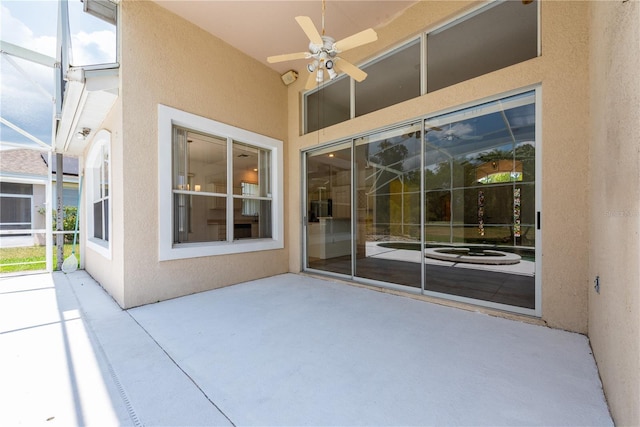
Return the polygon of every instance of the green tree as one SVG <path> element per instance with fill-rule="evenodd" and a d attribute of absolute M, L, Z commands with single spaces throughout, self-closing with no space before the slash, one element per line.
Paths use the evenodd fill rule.
<path fill-rule="evenodd" d="M 73 206 L 63 206 L 63 230 L 73 232 L 75 229 L 77 213 L 77 207 Z M 72 243 L 74 239 L 74 233 L 66 233 L 64 236 L 64 243 Z M 57 211 L 53 210 L 52 214 L 53 220 L 53 229 L 56 230 L 57 215 Z M 46 210 L 42 209 L 39 212 L 44 215 Z"/>

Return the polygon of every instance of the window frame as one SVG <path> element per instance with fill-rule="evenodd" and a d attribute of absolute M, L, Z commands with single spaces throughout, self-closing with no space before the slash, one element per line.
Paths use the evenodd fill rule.
<path fill-rule="evenodd" d="M 457 15 L 435 27 L 431 28 L 424 32 L 423 45 L 423 50 L 425 53 L 424 71 L 425 77 L 425 93 L 432 93 L 461 83 L 524 62 L 537 58 L 541 55 L 541 45 L 540 0 L 535 0 L 536 28 L 536 41 L 536 56 L 520 61 L 518 61 L 477 74 L 470 75 L 460 80 L 430 89 L 429 86 L 429 71 L 430 63 L 427 57 L 430 48 L 429 43 L 429 36 L 434 36 L 456 27 L 457 25 L 465 23 L 508 2 L 508 0 L 493 0 L 488 2 L 480 4 L 468 10 Z M 431 78 L 434 78 L 432 74 Z"/>
<path fill-rule="evenodd" d="M 109 185 L 112 179 L 111 156 L 111 134 L 109 131 L 102 129 L 96 135 L 92 146 L 86 158 L 85 177 L 86 182 L 85 199 L 85 215 L 87 236 L 86 240 L 87 248 L 91 249 L 108 259 L 112 258 L 112 247 L 111 243 L 112 233 L 112 220 L 111 185 Z M 106 149 L 109 160 L 106 173 L 108 179 L 107 183 L 109 190 L 107 197 L 99 197 L 104 207 L 104 201 L 107 200 L 107 215 L 103 219 L 103 237 L 106 233 L 106 238 L 100 238 L 95 237 L 94 223 L 94 211 L 93 206 L 96 201 L 95 188 L 95 179 L 99 180 L 99 185 L 102 186 L 104 178 L 104 149 Z"/>
<path fill-rule="evenodd" d="M 283 141 L 242 129 L 158 103 L 158 256 L 160 261 L 251 252 L 280 249 L 284 248 L 284 218 Z M 173 195 L 172 172 L 172 165 L 172 126 L 179 126 L 187 129 L 228 139 L 271 151 L 272 187 L 272 238 L 225 241 L 198 242 L 173 244 Z M 227 157 L 227 166 L 231 167 L 232 158 Z"/>

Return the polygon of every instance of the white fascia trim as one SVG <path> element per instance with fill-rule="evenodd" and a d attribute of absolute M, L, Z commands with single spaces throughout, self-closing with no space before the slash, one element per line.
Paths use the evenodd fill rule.
<path fill-rule="evenodd" d="M 170 107 L 158 104 L 158 248 L 158 257 L 160 261 L 270 250 L 280 249 L 284 247 L 284 217 L 283 141 L 255 133 Z M 172 129 L 174 125 L 201 132 L 229 138 L 270 150 L 272 154 L 272 166 L 273 176 L 276 184 L 272 196 L 272 238 L 268 239 L 245 240 L 229 242 L 211 242 L 174 245 L 172 234 L 173 225 L 172 190 Z"/>
<path fill-rule="evenodd" d="M 61 118 L 54 142 L 54 150 L 63 152 L 70 143 L 70 139 L 73 137 L 72 130 L 76 127 L 83 107 L 86 100 L 85 81 L 69 80 L 67 84 L 62 110 Z"/>
<path fill-rule="evenodd" d="M 0 182 L 22 183 L 27 184 L 31 184 L 46 185 L 49 181 L 47 176 L 27 174 L 8 172 L 4 172 L 0 171 Z"/>
<path fill-rule="evenodd" d="M 69 148 L 71 141 L 75 134 L 75 130 L 78 126 L 88 97 L 90 92 L 99 91 L 105 91 L 114 94 L 113 102 L 118 95 L 119 79 L 119 69 L 117 64 L 109 64 L 99 67 L 94 67 L 90 69 L 85 69 L 85 67 L 71 67 L 67 73 L 67 83 L 62 110 L 60 123 L 56 135 L 54 142 L 54 150 L 58 152 L 66 152 Z M 104 109 L 106 110 L 110 109 L 111 105 Z"/>

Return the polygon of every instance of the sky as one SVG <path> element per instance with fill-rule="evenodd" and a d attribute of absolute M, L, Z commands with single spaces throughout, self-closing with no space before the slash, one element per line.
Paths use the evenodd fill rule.
<path fill-rule="evenodd" d="M 0 114 L 2 118 L 18 126 L 46 143 L 51 145 L 54 89 L 54 76 L 53 69 L 14 57 L 10 58 L 20 66 L 28 77 L 16 69 L 5 54 L 0 61 Z M 55 58 L 57 30 L 58 0 L 0 0 L 0 40 L 11 43 Z M 75 66 L 116 62 L 116 31 L 114 26 L 83 12 L 83 3 L 79 0 L 68 0 L 72 51 L 71 65 Z M 28 139 L 3 124 L 0 124 L 0 142 L 11 142 L 30 143 Z M 41 89 L 37 88 L 30 80 L 37 82 Z"/>

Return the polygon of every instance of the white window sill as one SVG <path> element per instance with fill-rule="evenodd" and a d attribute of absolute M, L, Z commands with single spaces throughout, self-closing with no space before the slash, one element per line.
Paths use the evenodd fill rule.
<path fill-rule="evenodd" d="M 239 240 L 231 242 L 213 242 L 190 243 L 176 244 L 169 247 L 160 248 L 159 260 L 162 261 L 200 257 L 243 253 L 269 250 L 282 249 L 284 246 L 282 242 L 271 239 L 252 239 L 250 240 Z"/>
<path fill-rule="evenodd" d="M 91 238 L 87 240 L 87 248 L 93 251 L 110 260 L 111 258 L 111 250 L 109 242 L 107 241 L 95 238 Z"/>

